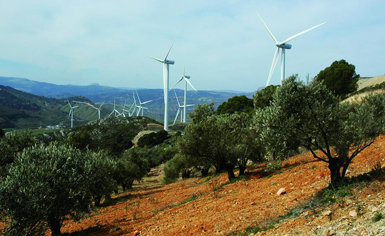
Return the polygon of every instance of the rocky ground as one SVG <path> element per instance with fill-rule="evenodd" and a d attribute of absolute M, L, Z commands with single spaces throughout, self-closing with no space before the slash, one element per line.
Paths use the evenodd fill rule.
<path fill-rule="evenodd" d="M 74 234 L 81 233 L 87 235 L 230 235 L 376 235 L 385 234 L 385 200 L 384 175 L 365 176 L 366 181 L 356 180 L 341 196 L 333 197 L 333 203 L 311 204 L 319 198 L 319 193 L 329 186 L 329 172 L 326 164 L 315 160 L 308 152 L 289 159 L 282 163 L 283 168 L 270 175 L 263 171 L 263 163 L 248 170 L 248 177 L 229 184 L 226 174 L 204 178 L 193 178 L 166 185 L 160 184 L 161 174 L 159 170 L 155 170 L 142 182 L 135 185 L 134 190 L 115 196 L 113 202 L 102 207 L 80 222 L 66 221 L 62 229 L 63 233 Z M 384 167 L 385 153 L 385 136 L 380 136 L 374 144 L 357 156 L 349 169 L 348 176 L 359 176 L 370 171 Z"/>

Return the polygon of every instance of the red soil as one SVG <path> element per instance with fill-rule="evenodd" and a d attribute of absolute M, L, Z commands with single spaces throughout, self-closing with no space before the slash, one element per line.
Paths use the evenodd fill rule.
<path fill-rule="evenodd" d="M 201 235 L 227 234 L 233 232 L 243 232 L 248 226 L 262 226 L 267 222 L 287 213 L 292 209 L 307 202 L 318 192 L 329 185 L 329 172 L 326 163 L 314 160 L 311 154 L 307 153 L 290 158 L 282 163 L 284 167 L 281 171 L 269 177 L 263 175 L 262 166 L 249 170 L 250 180 L 240 181 L 219 187 L 228 181 L 226 173 L 207 181 L 207 178 L 182 180 L 173 184 L 142 188 L 118 196 L 113 199 L 120 200 L 113 205 L 101 208 L 80 222 L 67 221 L 62 228 L 63 233 L 87 230 L 92 235 Z M 353 176 L 370 171 L 378 162 L 383 163 L 385 156 L 385 136 L 381 136 L 374 143 L 355 158 L 348 171 L 348 176 Z M 281 234 L 303 225 L 305 221 L 300 219 L 289 224 L 281 224 L 278 231 L 273 232 Z M 276 192 L 281 188 L 286 188 L 286 194 L 277 197 Z"/>

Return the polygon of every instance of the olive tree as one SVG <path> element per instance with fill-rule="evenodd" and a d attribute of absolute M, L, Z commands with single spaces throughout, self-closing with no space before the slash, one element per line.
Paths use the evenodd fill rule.
<path fill-rule="evenodd" d="M 185 133 L 179 143 L 181 153 L 187 157 L 188 162 L 195 166 L 200 166 L 207 167 L 214 165 L 217 173 L 226 170 L 230 181 L 235 177 L 234 172 L 234 168 L 239 167 L 242 175 L 246 166 L 247 160 L 256 160 L 260 158 L 261 154 L 260 146 L 258 140 L 250 129 L 249 122 L 249 114 L 242 114 L 228 114 L 209 116 L 200 122 L 191 124 L 186 127 Z"/>
<path fill-rule="evenodd" d="M 315 159 L 328 163 L 332 185 L 341 183 L 351 162 L 359 153 L 372 144 L 377 136 L 383 131 L 385 114 L 385 97 L 381 95 L 371 96 L 364 98 L 361 103 L 353 103 L 343 102 L 319 81 L 316 80 L 306 87 L 302 82 L 296 80 L 297 76 L 292 76 L 283 82 L 282 87 L 278 88 L 273 98 L 272 105 L 256 112 L 254 127 L 260 134 L 272 158 L 287 158 L 290 151 L 299 145 L 308 149 Z"/>
<path fill-rule="evenodd" d="M 93 174 L 92 168 L 97 161 L 90 160 L 90 158 L 100 159 L 99 155 L 89 155 L 71 147 L 58 144 L 54 142 L 46 146 L 42 145 L 24 149 L 10 166 L 8 170 L 8 175 L 0 184 L 0 209 L 3 209 L 3 214 L 10 220 L 7 232 L 16 235 L 34 234 L 45 231 L 46 225 L 51 229 L 52 235 L 59 235 L 62 222 L 69 216 L 75 219 L 79 219 L 83 214 L 90 211 L 94 194 L 97 192 L 89 186 L 96 186 L 102 189 L 104 182 L 98 182 L 98 174 Z"/>

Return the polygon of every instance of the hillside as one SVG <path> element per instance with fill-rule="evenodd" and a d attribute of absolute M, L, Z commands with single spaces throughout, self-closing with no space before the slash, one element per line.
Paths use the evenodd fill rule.
<path fill-rule="evenodd" d="M 68 117 L 69 107 L 66 99 L 57 99 L 34 95 L 16 90 L 10 87 L 2 86 L 0 84 L 0 126 L 4 128 L 30 128 L 45 127 L 49 125 L 54 125 L 69 126 L 69 121 Z M 74 113 L 75 125 L 83 124 L 91 120 L 96 119 L 96 112 L 91 108 L 84 106 L 80 106 Z M 69 100 L 76 100 L 90 102 L 89 100 L 83 97 L 74 97 Z M 108 113 L 105 110 L 103 114 Z"/>
<path fill-rule="evenodd" d="M 248 170 L 248 178 L 229 184 L 225 174 L 212 177 L 181 180 L 171 185 L 162 185 L 159 181 L 162 176 L 156 176 L 159 170 L 153 170 L 150 176 L 142 182 L 135 185 L 132 191 L 115 196 L 112 204 L 104 206 L 80 222 L 66 221 L 62 231 L 68 233 L 79 231 L 88 235 L 220 235 L 258 232 L 262 235 L 305 235 L 331 235 L 344 233 L 348 235 L 377 235 L 385 232 L 383 225 L 385 221 L 382 215 L 385 211 L 385 205 L 382 201 L 385 196 L 384 171 L 370 174 L 364 174 L 380 167 L 384 168 L 385 136 L 380 136 L 375 143 L 356 157 L 349 168 L 348 177 L 358 176 L 349 187 L 340 191 L 340 197 L 331 194 L 323 190 L 329 185 L 329 175 L 327 165 L 313 159 L 309 153 L 302 154 L 291 158 L 282 163 L 283 168 L 272 175 L 263 171 L 263 165 L 258 165 Z M 281 188 L 286 188 L 286 194 L 280 195 L 275 194 Z M 323 191 L 324 195 L 321 199 L 318 194 Z"/>

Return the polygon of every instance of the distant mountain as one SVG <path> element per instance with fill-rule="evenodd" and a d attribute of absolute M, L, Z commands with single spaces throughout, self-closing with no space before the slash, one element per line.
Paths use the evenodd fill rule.
<path fill-rule="evenodd" d="M 15 89 L 41 96 L 60 99 L 77 96 L 82 96 L 87 98 L 94 103 L 104 103 L 102 116 L 106 115 L 113 110 L 113 103 L 116 102 L 117 106 L 121 111 L 123 104 L 128 104 L 128 108 L 133 102 L 133 93 L 135 90 L 127 88 L 118 88 L 103 86 L 96 84 L 86 86 L 66 85 L 59 85 L 43 82 L 39 82 L 21 78 L 5 77 L 0 77 L 0 85 L 9 86 Z M 253 93 L 246 93 L 231 91 L 207 91 L 201 90 L 197 92 L 193 91 L 188 91 L 187 103 L 197 105 L 197 104 L 214 103 L 215 108 L 233 96 L 244 95 L 252 97 Z M 144 115 L 163 123 L 164 106 L 163 89 L 137 89 L 141 101 L 153 100 L 145 106 L 150 109 L 144 111 Z M 173 122 L 178 106 L 173 89 L 169 94 L 169 106 L 170 122 Z M 183 90 L 175 90 L 181 104 L 183 103 Z M 84 105 L 82 107 L 89 109 L 85 114 L 93 112 L 96 113 L 91 117 L 96 117 L 97 112 L 91 108 Z M 90 119 L 82 115 L 83 122 Z M 190 107 L 187 112 L 192 112 L 193 107 Z M 68 110 L 68 105 L 66 109 L 63 108 L 63 112 Z M 66 105 L 63 99 L 63 105 Z"/>
<path fill-rule="evenodd" d="M 0 126 L 4 128 L 33 128 L 59 125 L 63 127 L 69 127 L 69 121 L 68 117 L 69 107 L 68 103 L 66 99 L 57 99 L 34 95 L 17 90 L 7 86 L 0 86 Z M 95 110 L 86 106 L 80 106 L 74 111 L 75 125 L 78 125 L 86 123 L 96 118 Z M 92 102 L 83 97 L 73 97 L 69 99 L 86 102 Z M 108 112 L 104 109 L 103 113 L 104 115 Z"/>
<path fill-rule="evenodd" d="M 122 92 L 126 90 L 126 89 L 115 88 L 106 86 L 101 86 L 97 84 L 92 84 L 87 86 L 65 85 L 58 85 L 50 83 L 43 82 L 39 82 L 23 78 L 9 77 L 0 77 L 0 85 L 9 86 L 18 90 L 37 95 L 41 96 L 59 98 L 64 98 L 74 96 L 80 96 L 89 97 L 90 95 L 101 94 L 112 94 Z"/>

